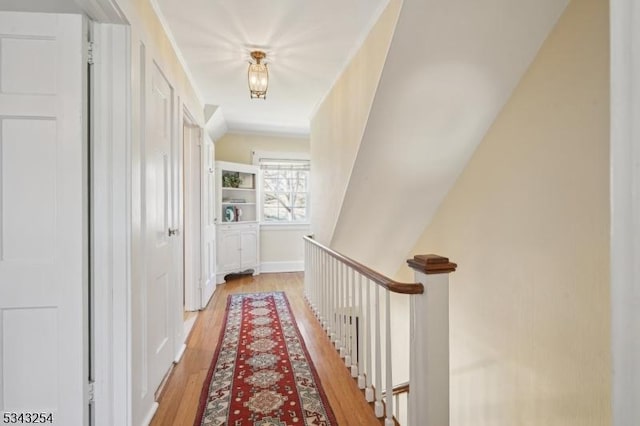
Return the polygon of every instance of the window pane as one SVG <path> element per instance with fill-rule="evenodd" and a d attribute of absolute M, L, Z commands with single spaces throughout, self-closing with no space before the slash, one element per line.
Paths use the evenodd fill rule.
<path fill-rule="evenodd" d="M 305 193 L 297 193 L 296 195 L 295 193 L 295 198 L 293 201 L 292 206 L 298 208 L 306 208 L 307 202 L 307 194 Z"/>
<path fill-rule="evenodd" d="M 276 202 L 277 202 L 280 207 L 289 208 L 291 204 L 291 201 L 288 193 L 277 193 L 275 194 L 274 194 Z"/>
<path fill-rule="evenodd" d="M 307 176 L 308 172 L 297 171 L 296 173 L 295 171 L 294 181 L 292 187 L 293 190 L 297 192 L 306 192 L 307 182 Z"/>
<path fill-rule="evenodd" d="M 270 221 L 277 220 L 278 218 L 278 211 L 277 207 L 273 208 L 274 207 L 265 207 L 264 211 L 263 212 L 263 219 L 266 221 Z"/>
<path fill-rule="evenodd" d="M 270 193 L 265 193 L 264 200 L 264 207 L 276 208 L 279 204 L 276 194 Z"/>
<path fill-rule="evenodd" d="M 276 169 L 263 169 L 262 173 L 263 185 L 263 195 L 262 216 L 264 221 L 275 222 L 299 222 L 308 220 L 307 208 L 308 194 L 309 170 L 293 170 L 284 168 L 280 170 Z"/>
<path fill-rule="evenodd" d="M 302 221 L 306 219 L 306 208 L 294 208 L 293 213 L 293 220 L 298 221 Z"/>
<path fill-rule="evenodd" d="M 283 173 L 282 180 L 282 186 L 280 190 L 284 192 L 290 192 L 291 190 L 291 178 L 287 175 L 290 173 Z"/>
<path fill-rule="evenodd" d="M 267 191 L 275 191 L 276 189 L 277 183 L 277 179 L 269 178 L 268 179 L 264 179 L 263 182 L 264 189 Z"/>
<path fill-rule="evenodd" d="M 281 221 L 289 221 L 289 213 L 287 209 L 282 207 L 279 207 L 278 212 L 278 220 Z"/>

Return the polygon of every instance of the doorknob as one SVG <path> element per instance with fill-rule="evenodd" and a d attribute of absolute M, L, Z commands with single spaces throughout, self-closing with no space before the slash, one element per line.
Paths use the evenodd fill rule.
<path fill-rule="evenodd" d="M 168 231 L 168 236 L 175 236 L 179 235 L 179 229 L 177 228 L 169 228 Z"/>

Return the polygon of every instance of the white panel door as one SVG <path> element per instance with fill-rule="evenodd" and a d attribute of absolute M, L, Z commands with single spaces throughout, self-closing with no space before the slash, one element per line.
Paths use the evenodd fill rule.
<path fill-rule="evenodd" d="M 202 159 L 200 138 L 201 132 L 199 128 L 185 121 L 183 128 L 184 172 L 184 307 L 185 311 L 195 311 L 202 307 L 201 294 L 203 264 L 202 259 L 203 248 L 202 227 Z"/>
<path fill-rule="evenodd" d="M 80 15 L 33 14 L 0 12 L 0 412 L 34 412 L 51 413 L 53 425 L 82 426 L 88 424 L 88 408 L 86 396 L 88 335 L 87 320 L 88 259 L 87 255 L 88 227 L 87 152 L 85 102 L 87 92 L 86 63 L 83 53 L 86 24 Z"/>
<path fill-rule="evenodd" d="M 173 360 L 174 337 L 173 328 L 173 303 L 179 302 L 175 300 L 175 264 L 172 254 L 178 239 L 170 230 L 173 225 L 172 211 L 175 198 L 172 193 L 171 176 L 174 158 L 172 154 L 173 112 L 173 90 L 155 62 L 150 66 L 150 92 L 148 96 L 147 138 L 145 158 L 145 181 L 146 257 L 146 326 L 146 361 L 148 389 L 153 392 L 160 384 L 163 377 L 168 370 Z"/>
<path fill-rule="evenodd" d="M 216 283 L 216 249 L 215 208 L 215 187 L 214 156 L 213 145 L 212 141 L 205 137 L 203 144 L 203 166 L 202 201 L 202 218 L 203 262 L 202 295 L 201 299 L 203 308 L 207 305 L 215 289 Z"/>

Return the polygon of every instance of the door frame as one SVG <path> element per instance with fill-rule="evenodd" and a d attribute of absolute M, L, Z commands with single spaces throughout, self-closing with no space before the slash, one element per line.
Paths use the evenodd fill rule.
<path fill-rule="evenodd" d="M 93 32 L 95 45 L 93 70 L 92 153 L 91 167 L 92 175 L 91 189 L 93 196 L 93 224 L 92 271 L 94 294 L 93 316 L 95 357 L 94 412 L 95 426 L 119 425 L 130 426 L 132 421 L 131 302 L 131 88 L 131 76 L 130 27 L 126 25 L 95 23 Z"/>
<path fill-rule="evenodd" d="M 184 310 L 189 311 L 196 311 L 202 308 L 201 288 L 203 284 L 203 243 L 202 236 L 204 211 L 203 210 L 203 196 L 202 196 L 204 168 L 203 131 L 186 107 L 183 107 L 183 123 L 182 141 L 183 163 L 183 220 L 184 237 L 183 241 L 184 247 L 183 253 L 184 271 L 183 283 L 184 293 Z M 187 141 L 184 137 L 184 130 L 185 126 L 198 131 L 198 142 L 197 146 L 200 156 L 200 162 L 197 166 L 199 171 L 199 192 L 195 194 L 192 185 L 192 177 L 189 173 L 190 168 L 194 166 L 191 162 L 191 153 L 193 138 Z M 200 240 L 199 255 L 200 259 L 199 266 L 200 271 L 195 271 L 192 263 L 187 261 L 187 257 L 191 255 L 193 239 L 198 231 L 201 236 Z M 197 224 L 192 220 L 192 202 L 196 196 L 199 200 L 200 220 Z M 200 281 L 191 279 L 194 275 L 200 275 Z"/>
<path fill-rule="evenodd" d="M 610 249 L 611 287 L 611 309 L 612 397 L 613 425 L 618 426 L 637 424 L 640 419 L 640 406 L 636 403 L 640 398 L 640 343 L 637 338 L 640 333 L 640 312 L 637 307 L 640 303 L 640 266 L 637 260 L 640 256 L 640 149 L 638 142 L 640 135 L 640 39 L 640 8 L 634 0 L 611 0 L 610 5 L 611 81 L 610 183 L 611 245 Z"/>

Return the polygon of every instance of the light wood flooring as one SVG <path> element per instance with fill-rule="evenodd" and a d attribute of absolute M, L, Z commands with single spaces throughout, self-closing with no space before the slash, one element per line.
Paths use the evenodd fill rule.
<path fill-rule="evenodd" d="M 244 277 L 224 284 L 218 287 L 207 308 L 200 313 L 187 341 L 187 348 L 179 364 L 175 366 L 162 391 L 159 401 L 159 407 L 151 424 L 152 426 L 169 425 L 193 425 L 197 410 L 201 390 L 213 357 L 221 328 L 228 294 L 267 291 L 284 291 L 289 301 L 298 326 L 319 376 L 323 388 L 340 426 L 359 426 L 384 424 L 373 416 L 373 411 L 362 395 L 343 362 L 306 304 L 303 294 L 303 273 L 281 273 L 279 274 L 264 274 L 254 277 Z"/>

